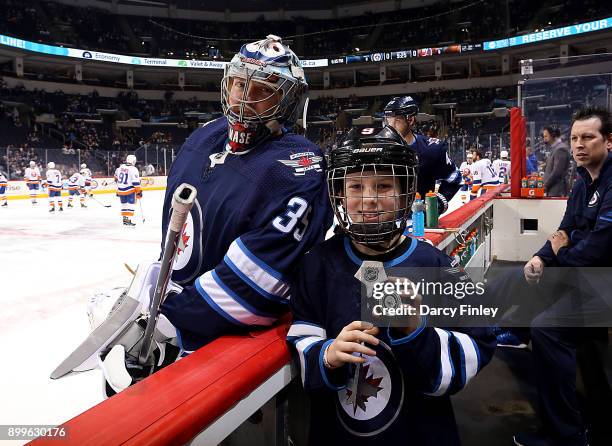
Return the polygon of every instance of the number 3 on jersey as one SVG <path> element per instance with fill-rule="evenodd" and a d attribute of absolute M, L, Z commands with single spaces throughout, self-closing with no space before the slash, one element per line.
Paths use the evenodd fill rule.
<path fill-rule="evenodd" d="M 301 241 L 309 222 L 308 219 L 310 213 L 312 209 L 305 200 L 299 197 L 294 197 L 289 200 L 285 213 L 275 218 L 272 224 L 278 230 L 283 233 L 288 233 L 293 231 L 300 218 L 301 228 L 296 229 L 293 235 L 298 242 Z"/>

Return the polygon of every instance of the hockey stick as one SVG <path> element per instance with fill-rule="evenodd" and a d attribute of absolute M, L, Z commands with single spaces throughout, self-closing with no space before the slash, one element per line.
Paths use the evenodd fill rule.
<path fill-rule="evenodd" d="M 145 218 L 143 210 L 141 198 L 139 199 L 138 199 L 140 210 L 142 221 L 143 225 L 145 222 Z"/>
<path fill-rule="evenodd" d="M 102 206 L 106 208 L 110 208 L 111 206 L 111 204 L 106 204 L 96 199 L 93 195 L 93 194 L 89 197 L 92 199 L 96 202 Z"/>
<path fill-rule="evenodd" d="M 178 241 L 187 218 L 195 200 L 197 193 L 196 188 L 186 183 L 182 183 L 175 191 L 172 197 L 172 213 L 169 224 L 167 233 L 161 262 L 159 275 L 157 279 L 151 306 L 140 352 L 138 361 L 141 366 L 145 366 L 150 353 L 150 349 L 155 329 L 159 315 L 159 310 L 163 301 L 171 275 L 173 262 L 178 248 Z"/>

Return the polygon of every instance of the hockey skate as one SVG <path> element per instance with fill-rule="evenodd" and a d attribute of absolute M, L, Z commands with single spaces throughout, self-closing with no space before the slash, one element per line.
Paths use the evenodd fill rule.
<path fill-rule="evenodd" d="M 123 217 L 123 225 L 130 227 L 132 227 L 137 226 L 128 218 L 130 217 Z"/>

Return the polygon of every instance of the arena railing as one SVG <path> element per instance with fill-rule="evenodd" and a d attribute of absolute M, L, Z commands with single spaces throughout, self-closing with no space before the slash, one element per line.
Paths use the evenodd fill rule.
<path fill-rule="evenodd" d="M 185 444 L 209 445 L 218 444 L 276 395 L 288 386 L 299 373 L 299 367 L 294 366 L 285 338 L 291 320 L 288 315 L 274 327 L 266 330 L 252 332 L 244 336 L 228 336 L 222 337 L 184 358 L 62 424 L 67 433 L 62 445 L 96 446 L 101 445 L 139 445 L 156 446 Z M 502 184 L 440 219 L 440 229 L 426 233 L 427 239 L 444 251 L 450 252 L 457 243 L 456 236 L 475 227 L 481 228 L 482 234 L 487 233 L 488 221 L 494 198 L 509 188 Z M 57 444 L 57 440 L 39 438 L 31 443 L 35 445 Z M 481 249 L 486 249 L 486 237 L 482 237 Z"/>

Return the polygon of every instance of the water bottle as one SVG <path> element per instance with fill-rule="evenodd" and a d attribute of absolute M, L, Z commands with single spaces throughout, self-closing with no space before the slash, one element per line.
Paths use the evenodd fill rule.
<path fill-rule="evenodd" d="M 439 211 L 438 210 L 438 198 L 434 192 L 430 191 L 430 192 L 426 193 L 426 201 L 427 227 L 430 228 L 437 228 L 438 226 Z"/>
<path fill-rule="evenodd" d="M 412 235 L 415 237 L 425 237 L 425 205 L 419 193 L 416 193 L 414 201 L 412 205 Z"/>

